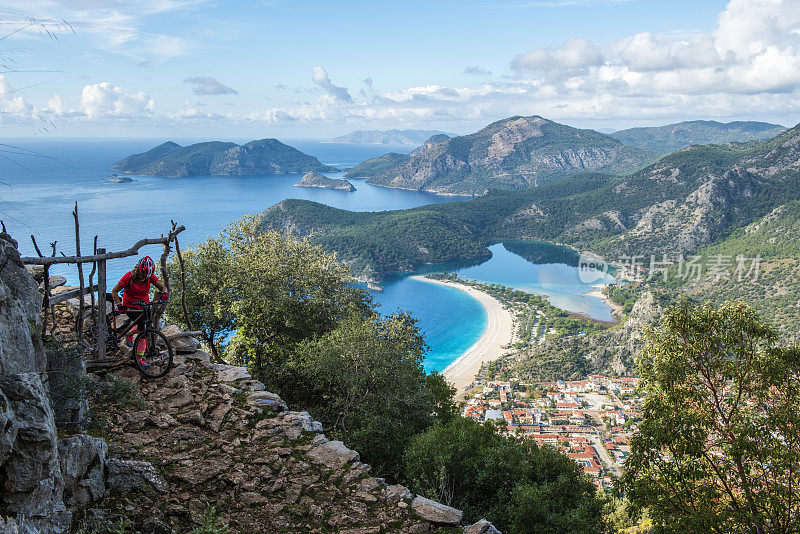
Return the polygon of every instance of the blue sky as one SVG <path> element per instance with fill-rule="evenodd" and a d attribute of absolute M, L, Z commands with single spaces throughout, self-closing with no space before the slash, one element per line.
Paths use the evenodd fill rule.
<path fill-rule="evenodd" d="M 0 42 L 5 62 L 0 99 L 0 136 L 36 136 L 196 137 L 201 138 L 288 137 L 325 138 L 355 129 L 422 128 L 467 133 L 506 116 L 537 114 L 572 125 L 604 130 L 698 118 L 724 120 L 764 120 L 792 125 L 800 120 L 800 3 L 795 0 L 657 0 L 351 1 L 325 2 L 290 0 L 235 2 L 195 0 L 28 0 L 24 3 L 0 1 L 0 20 L 5 35 L 20 29 Z M 27 26 L 30 17 L 42 23 Z"/>

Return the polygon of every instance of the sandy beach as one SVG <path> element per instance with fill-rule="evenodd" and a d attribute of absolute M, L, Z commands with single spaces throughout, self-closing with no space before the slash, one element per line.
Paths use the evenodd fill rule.
<path fill-rule="evenodd" d="M 623 307 L 609 298 L 603 291 L 607 284 L 592 285 L 593 289 L 591 292 L 587 292 L 586 295 L 602 299 L 612 310 L 612 316 L 618 321 L 624 316 Z"/>
<path fill-rule="evenodd" d="M 487 326 L 479 339 L 463 354 L 446 368 L 442 373 L 448 381 L 458 389 L 458 395 L 463 394 L 465 390 L 473 381 L 483 362 L 493 361 L 498 358 L 508 350 L 501 347 L 513 341 L 513 319 L 511 314 L 498 300 L 483 292 L 463 284 L 434 280 L 420 276 L 412 276 L 415 280 L 449 286 L 465 292 L 480 302 L 486 311 L 488 317 Z"/>

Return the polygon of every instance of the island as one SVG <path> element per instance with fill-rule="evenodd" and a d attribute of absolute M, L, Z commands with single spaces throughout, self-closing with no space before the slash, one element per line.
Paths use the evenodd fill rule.
<path fill-rule="evenodd" d="M 329 178 L 317 172 L 312 171 L 305 174 L 299 183 L 294 184 L 294 187 L 310 187 L 352 192 L 357 189 L 348 181 L 344 179 L 339 179 Z"/>
<path fill-rule="evenodd" d="M 262 139 L 239 145 L 229 142 L 211 141 L 184 146 L 168 141 L 146 152 L 129 156 L 114 164 L 114 169 L 127 174 L 176 178 L 181 177 L 215 175 L 246 175 L 303 173 L 311 171 L 324 172 L 338 172 L 336 168 L 321 163 L 317 158 L 300 151 L 275 139 Z"/>
<path fill-rule="evenodd" d="M 132 178 L 125 176 L 120 176 L 115 174 L 111 174 L 104 180 L 111 183 L 130 183 L 134 181 Z"/>

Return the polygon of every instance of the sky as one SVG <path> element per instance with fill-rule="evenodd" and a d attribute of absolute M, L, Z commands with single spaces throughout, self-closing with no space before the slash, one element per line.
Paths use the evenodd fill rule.
<path fill-rule="evenodd" d="M 268 137 L 325 139 L 357 129 L 421 128 L 465 134 L 512 115 L 538 115 L 571 125 L 605 131 L 697 119 L 767 121 L 792 126 L 800 121 L 800 0 L 448 0 L 334 1 L 284 0 L 241 1 L 205 0 L 0 0 L 0 137 L 162 137 L 220 139 Z"/>

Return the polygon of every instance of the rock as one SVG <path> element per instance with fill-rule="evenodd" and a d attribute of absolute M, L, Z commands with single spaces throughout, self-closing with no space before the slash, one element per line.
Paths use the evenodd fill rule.
<path fill-rule="evenodd" d="M 107 463 L 108 471 L 107 485 L 109 491 L 124 494 L 133 491 L 141 491 L 148 492 L 153 488 L 159 492 L 164 493 L 168 490 L 168 484 L 149 462 L 144 461 L 113 459 L 109 459 Z"/>
<path fill-rule="evenodd" d="M 224 364 L 213 364 L 212 369 L 217 372 L 219 382 L 235 382 L 238 380 L 248 380 L 252 378 L 251 376 L 245 367 L 235 366 Z"/>
<path fill-rule="evenodd" d="M 392 503 L 404 500 L 413 498 L 412 492 L 405 487 L 401 485 L 391 485 L 386 488 L 385 493 L 385 497 L 388 502 Z"/>
<path fill-rule="evenodd" d="M 108 448 L 105 440 L 85 435 L 72 436 L 58 441 L 59 463 L 64 482 L 64 501 L 69 506 L 81 506 L 93 503 L 102 498 L 105 491 L 104 473 Z"/>
<path fill-rule="evenodd" d="M 485 519 L 483 519 L 475 523 L 464 528 L 464 534 L 501 534 L 490 522 Z"/>
<path fill-rule="evenodd" d="M 360 481 L 359 486 L 360 491 L 369 492 L 381 486 L 385 485 L 385 479 L 376 477 L 369 477 Z"/>
<path fill-rule="evenodd" d="M 421 496 L 417 496 L 411 503 L 413 510 L 423 518 L 433 523 L 444 525 L 459 525 L 463 516 L 463 512 L 454 508 L 439 503 Z"/>
<path fill-rule="evenodd" d="M 193 353 L 199 350 L 201 347 L 200 341 L 193 337 L 179 337 L 181 338 L 171 339 L 170 343 L 173 349 L 176 353 L 187 354 Z M 182 333 L 182 331 L 177 325 L 168 325 L 162 329 L 163 334 L 168 337 Z"/>
<path fill-rule="evenodd" d="M 41 338 L 42 321 L 41 316 L 42 298 L 37 289 L 37 284 L 23 266 L 14 240 L 4 233 L 0 232 L 0 265 L 4 266 L 0 274 L 0 375 L 40 372 L 46 370 L 46 359 Z"/>
<path fill-rule="evenodd" d="M 257 391 L 250 394 L 247 399 L 247 402 L 252 405 L 274 409 L 278 411 L 284 411 L 288 410 L 287 404 L 277 395 L 273 393 L 264 391 Z"/>
<path fill-rule="evenodd" d="M 86 363 L 84 357 L 77 351 L 62 347 L 57 350 L 51 350 L 47 352 L 48 380 L 49 395 L 57 427 L 72 430 L 84 428 L 89 419 L 89 408 L 85 385 L 86 375 Z"/>
<path fill-rule="evenodd" d="M 15 438 L 5 463 L 0 468 L 4 473 L 5 483 L 1 493 L 3 505 L 11 513 L 27 517 L 42 532 L 63 532 L 69 524 L 70 515 L 63 503 L 61 477 L 58 462 L 57 435 L 53 414 L 45 388 L 36 372 L 0 376 L 0 391 L 4 394 L 14 418 L 14 423 L 17 428 Z"/>
<path fill-rule="evenodd" d="M 43 280 L 44 270 L 44 266 L 40 265 L 26 265 L 25 268 L 29 274 L 33 277 L 36 282 L 40 282 Z"/>
<path fill-rule="evenodd" d="M 360 457 L 359 453 L 348 448 L 340 441 L 329 441 L 313 448 L 308 451 L 308 456 L 316 462 L 334 468 L 340 468 L 352 461 L 358 461 Z"/>
<path fill-rule="evenodd" d="M 232 407 L 232 402 L 228 402 L 219 405 L 218 407 L 214 409 L 207 419 L 208 424 L 210 429 L 215 432 L 219 431 L 224 419 L 230 411 Z"/>
<path fill-rule="evenodd" d="M 65 277 L 57 275 L 53 275 L 55 276 L 50 276 L 48 281 L 49 283 L 49 287 L 51 290 L 58 287 L 63 286 L 68 282 Z M 43 284 L 40 286 L 43 288 Z"/>

